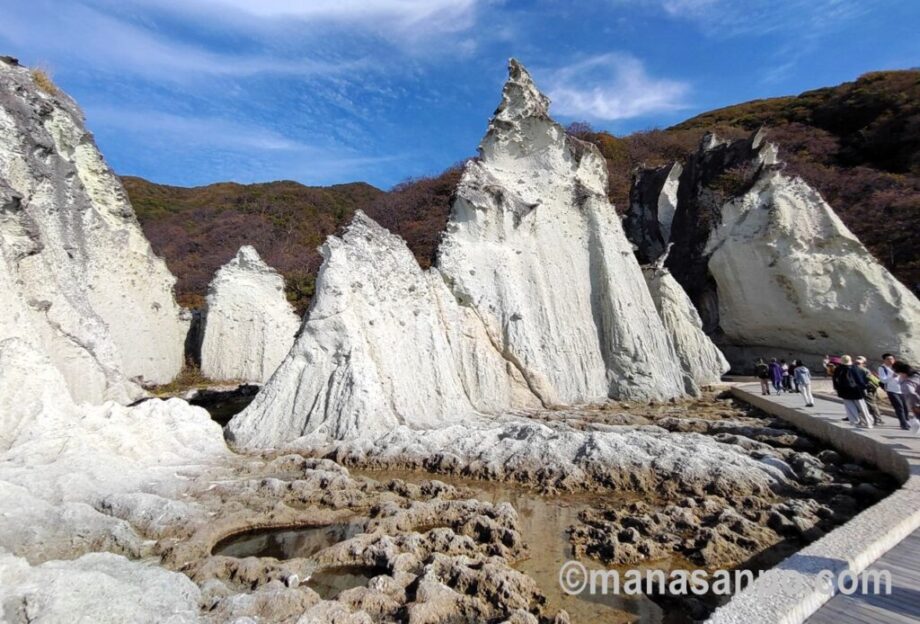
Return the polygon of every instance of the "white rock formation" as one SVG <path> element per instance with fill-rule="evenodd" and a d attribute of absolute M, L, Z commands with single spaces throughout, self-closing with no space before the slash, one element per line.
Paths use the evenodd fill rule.
<path fill-rule="evenodd" d="M 616 213 L 606 198 L 606 163 L 595 147 L 567 136 L 562 127 L 548 117 L 549 100 L 537 90 L 526 70 L 512 59 L 503 97 L 480 148 L 480 158 L 468 164 L 460 184 L 437 264 L 458 300 L 475 309 L 496 347 L 520 369 L 530 388 L 546 404 L 569 404 L 617 398 L 628 399 L 662 399 L 682 395 L 683 387 L 675 356 L 659 318 L 648 312 L 655 308 Z"/>
<path fill-rule="evenodd" d="M 159 621 L 166 612 L 177 622 L 197 621 L 199 590 L 186 576 L 160 569 L 136 558 L 151 556 L 152 538 L 192 522 L 205 523 L 208 517 L 183 495 L 187 483 L 213 466 L 233 458 L 222 439 L 222 432 L 205 411 L 179 400 L 148 400 L 129 408 L 110 402 L 96 406 L 74 404 L 61 374 L 48 358 L 18 337 L 0 341 L 0 607 L 4 621 Z"/>
<path fill-rule="evenodd" d="M 685 394 L 680 363 L 653 302 L 615 212 L 606 198 L 606 166 L 595 148 L 570 137 L 548 117 L 548 100 L 537 90 L 526 71 L 513 59 L 501 104 L 480 147 L 481 157 L 466 166 L 435 269 L 423 273 L 403 241 L 359 213 L 342 238 L 331 237 L 323 248 L 324 263 L 318 278 L 314 303 L 292 352 L 253 403 L 230 423 L 228 430 L 236 444 L 247 447 L 280 446 L 296 438 L 327 439 L 375 438 L 401 424 L 417 429 L 442 427 L 481 414 L 523 407 L 594 402 L 609 399 L 665 399 Z"/>
<path fill-rule="evenodd" d="M 703 330 L 702 321 L 695 307 L 687 294 L 662 264 L 644 267 L 643 272 L 656 308 L 670 336 L 686 376 L 685 386 L 688 392 L 693 392 L 697 388 L 718 383 L 722 375 L 730 369 L 728 361 Z"/>
<path fill-rule="evenodd" d="M 401 424 L 424 429 L 461 421 L 474 413 L 476 408 L 497 408 L 510 405 L 515 391 L 526 395 L 526 387 L 507 373 L 508 366 L 484 337 L 481 327 L 448 293 L 438 272 L 424 273 L 402 239 L 388 232 L 359 211 L 341 238 L 331 236 L 320 251 L 325 259 L 317 279 L 313 305 L 293 349 L 275 374 L 246 411 L 232 420 L 228 430 L 237 443 L 255 447 L 277 445 L 309 433 L 322 440 L 380 436 Z"/>
<path fill-rule="evenodd" d="M 301 321 L 285 297 L 283 277 L 261 259 L 254 248 L 248 245 L 242 247 L 234 258 L 218 270 L 210 284 L 207 299 L 207 313 L 201 349 L 201 366 L 203 374 L 212 380 L 236 380 L 263 384 L 272 374 L 290 350 Z"/>
<path fill-rule="evenodd" d="M 850 353 L 876 358 L 888 350 L 911 362 L 920 362 L 920 300 L 886 270 L 854 236 L 815 189 L 802 180 L 770 165 L 776 155 L 775 146 L 765 145 L 757 160 L 766 163 L 750 191 L 722 206 L 722 225 L 711 232 L 705 253 L 710 255 L 707 268 L 717 284 L 720 325 L 728 342 L 749 349 L 783 349 L 817 358 L 826 353 Z"/>
<path fill-rule="evenodd" d="M 28 69 L 7 60 L 0 60 L 0 252 L 3 276 L 0 280 L 0 338 L 22 337 L 51 357 L 77 400 L 98 401 L 107 398 L 125 401 L 141 392 L 129 379 L 158 384 L 170 381 L 181 369 L 187 323 L 182 321 L 172 291 L 174 280 L 162 260 L 154 255 L 137 222 L 120 182 L 102 159 L 75 103 L 63 93 L 47 93 L 36 85 Z"/>
<path fill-rule="evenodd" d="M 678 200 L 677 195 L 679 184 L 679 179 L 683 169 L 679 163 L 674 163 L 669 172 L 662 187 L 658 200 L 658 205 L 657 216 L 664 245 L 667 245 L 670 240 L 672 224 L 677 207 Z"/>

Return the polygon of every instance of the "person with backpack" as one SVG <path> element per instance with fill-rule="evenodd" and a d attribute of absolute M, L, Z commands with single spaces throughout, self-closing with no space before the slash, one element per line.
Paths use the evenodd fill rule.
<path fill-rule="evenodd" d="M 833 379 L 833 387 L 839 397 L 843 400 L 847 415 L 847 419 L 855 426 L 863 428 L 872 428 L 872 421 L 865 400 L 865 394 L 868 381 L 862 370 L 854 365 L 850 355 L 842 355 L 839 363 L 835 368 Z"/>
<path fill-rule="evenodd" d="M 878 393 L 881 383 L 879 379 L 867 366 L 867 359 L 863 356 L 858 356 L 855 360 L 856 365 L 865 375 L 867 380 L 866 395 L 865 401 L 869 412 L 873 418 L 874 425 L 882 425 L 883 423 L 878 403 Z"/>
<path fill-rule="evenodd" d="M 895 413 L 900 423 L 901 428 L 905 430 L 909 429 L 908 422 L 908 414 L 906 405 L 901 392 L 901 384 L 898 376 L 893 369 L 896 359 L 894 355 L 890 353 L 886 353 L 882 355 L 883 363 L 878 369 L 878 376 Z"/>
<path fill-rule="evenodd" d="M 814 407 L 814 398 L 811 389 L 811 373 L 809 368 L 800 360 L 794 361 L 793 374 L 797 391 L 803 395 L 806 407 Z"/>
<path fill-rule="evenodd" d="M 908 364 L 904 362 L 895 362 L 892 368 L 898 377 L 900 385 L 901 394 L 904 400 L 905 406 L 908 416 L 908 421 L 912 418 L 920 419 L 920 371 L 916 370 Z"/>
<path fill-rule="evenodd" d="M 783 372 L 781 366 L 777 359 L 773 358 L 770 363 L 769 370 L 770 377 L 773 387 L 777 394 L 782 394 L 782 388 Z"/>
<path fill-rule="evenodd" d="M 762 396 L 771 395 L 770 391 L 769 378 L 770 378 L 769 367 L 761 357 L 755 364 L 755 376 L 760 380 Z"/>

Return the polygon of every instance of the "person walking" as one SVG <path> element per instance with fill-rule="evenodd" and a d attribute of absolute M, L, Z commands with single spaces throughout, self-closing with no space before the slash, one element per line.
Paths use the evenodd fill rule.
<path fill-rule="evenodd" d="M 853 365 L 853 361 L 850 355 L 842 355 L 839 363 L 835 368 L 833 379 L 833 386 L 838 396 L 843 400 L 847 415 L 847 419 L 855 426 L 863 428 L 872 428 L 872 422 L 865 401 L 865 393 L 868 381 L 861 369 Z"/>
<path fill-rule="evenodd" d="M 797 366 L 801 364 L 801 360 L 794 359 L 789 367 L 789 371 L 793 387 L 793 391 L 800 394 L 800 389 L 798 385 L 795 374 L 795 370 Z"/>
<path fill-rule="evenodd" d="M 899 380 L 901 393 L 904 402 L 908 420 L 912 418 L 920 419 L 920 371 L 916 370 L 907 363 L 898 361 L 893 364 L 892 368 Z"/>
<path fill-rule="evenodd" d="M 865 401 L 869 412 L 873 418 L 874 425 L 882 425 L 883 423 L 878 403 L 878 392 L 881 383 L 879 379 L 867 366 L 867 359 L 863 356 L 858 356 L 855 360 L 856 365 L 864 374 L 867 380 L 866 395 Z"/>
<path fill-rule="evenodd" d="M 907 408 L 901 390 L 901 384 L 898 376 L 893 369 L 896 359 L 891 353 L 886 353 L 882 355 L 883 363 L 878 369 L 878 376 L 899 421 L 902 429 L 908 429 L 908 417 Z"/>
<path fill-rule="evenodd" d="M 761 357 L 755 364 L 755 375 L 760 380 L 762 395 L 770 395 L 770 376 L 769 367 Z"/>
<path fill-rule="evenodd" d="M 780 361 L 782 373 L 782 384 L 784 392 L 792 392 L 791 373 L 790 368 L 785 359 Z"/>
<path fill-rule="evenodd" d="M 803 395 L 806 407 L 814 407 L 814 400 L 811 388 L 811 373 L 807 366 L 800 360 L 795 360 L 794 365 L 793 374 L 797 391 Z"/>
<path fill-rule="evenodd" d="M 770 377 L 773 387 L 777 394 L 782 394 L 782 381 L 783 377 L 781 365 L 779 363 L 776 358 L 772 358 L 769 367 Z"/>

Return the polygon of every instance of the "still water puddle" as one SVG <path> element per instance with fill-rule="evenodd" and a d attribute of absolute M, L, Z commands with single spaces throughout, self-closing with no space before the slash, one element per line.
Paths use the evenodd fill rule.
<path fill-rule="evenodd" d="M 281 560 L 296 558 L 307 558 L 326 548 L 360 534 L 363 529 L 363 522 L 353 522 L 307 527 L 276 529 L 259 529 L 231 536 L 217 543 L 211 552 L 215 555 L 241 558 L 248 557 L 271 557 Z"/>
<path fill-rule="evenodd" d="M 591 506 L 614 503 L 625 503 L 632 499 L 610 494 L 564 494 L 544 497 L 529 489 L 511 484 L 493 483 L 419 472 L 403 471 L 351 471 L 352 476 L 362 476 L 384 482 L 394 478 L 413 483 L 434 479 L 456 486 L 473 490 L 475 498 L 495 504 L 508 502 L 515 508 L 524 540 L 530 550 L 530 558 L 517 563 L 514 567 L 534 579 L 547 598 L 550 614 L 562 608 L 567 611 L 573 623 L 627 623 L 660 624 L 665 616 L 661 608 L 646 596 L 590 595 L 586 593 L 574 596 L 564 593 L 559 584 L 559 570 L 565 562 L 574 559 L 567 532 L 568 527 L 579 523 L 578 516 L 581 511 Z M 590 560 L 581 560 L 587 569 L 602 569 L 604 565 Z M 655 568 L 669 569 L 669 561 L 656 562 Z"/>

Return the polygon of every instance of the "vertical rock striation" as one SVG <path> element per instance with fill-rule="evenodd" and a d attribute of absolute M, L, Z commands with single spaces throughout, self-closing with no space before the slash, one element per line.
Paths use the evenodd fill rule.
<path fill-rule="evenodd" d="M 490 337 L 505 357 L 517 365 L 532 390 L 546 404 L 570 404 L 616 397 L 626 399 L 660 399 L 681 395 L 680 372 L 659 317 L 649 313 L 654 307 L 617 215 L 606 198 L 606 163 L 595 147 L 568 136 L 548 115 L 549 100 L 537 90 L 525 68 L 512 59 L 501 103 L 480 146 L 480 157 L 468 165 L 461 180 L 446 233 L 439 250 L 438 267 L 458 299 L 476 310 Z"/>
<path fill-rule="evenodd" d="M 610 397 L 643 400 L 683 396 L 686 387 L 680 363 L 617 216 L 606 198 L 606 166 L 594 147 L 570 137 L 548 115 L 548 102 L 519 63 L 512 61 L 502 100 L 480 147 L 480 157 L 466 165 L 435 268 L 423 272 L 404 243 L 360 212 L 341 237 L 331 237 L 321 250 L 324 257 L 313 305 L 291 352 L 251 405 L 228 424 L 228 436 L 242 447 L 280 446 L 305 436 L 308 440 L 376 439 L 402 426 L 417 430 L 442 427 L 510 409 L 603 401 Z"/>
<path fill-rule="evenodd" d="M 9 58 L 0 61 L 0 261 L 3 265 L 0 339 L 21 336 L 50 356 L 77 400 L 98 401 L 106 398 L 125 401 L 141 393 L 133 382 L 168 383 L 183 365 L 183 342 L 187 326 L 182 320 L 172 292 L 174 279 L 161 259 L 154 255 L 138 224 L 120 182 L 102 159 L 75 103 L 61 92 L 49 93 L 36 84 L 30 71 Z"/>
<path fill-rule="evenodd" d="M 700 317 L 690 298 L 669 272 L 660 264 L 643 267 L 643 272 L 657 310 L 670 336 L 685 375 L 685 386 L 688 393 L 692 393 L 700 387 L 718 383 L 722 375 L 728 371 L 730 367 L 725 357 L 703 330 Z"/>
<path fill-rule="evenodd" d="M 201 367 L 204 375 L 215 380 L 235 380 L 258 383 L 263 383 L 269 378 L 290 350 L 301 322 L 285 295 L 283 277 L 263 261 L 252 246 L 242 246 L 234 258 L 218 270 L 210 284 L 207 299 L 207 312 L 201 348 Z"/>

